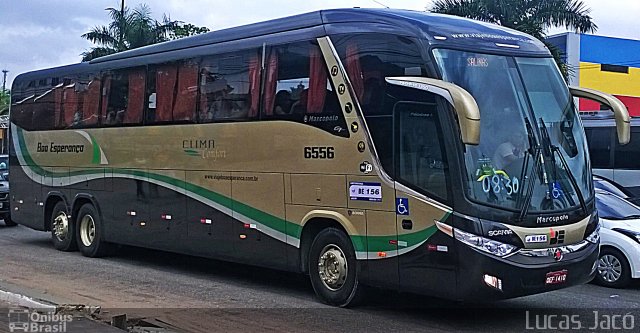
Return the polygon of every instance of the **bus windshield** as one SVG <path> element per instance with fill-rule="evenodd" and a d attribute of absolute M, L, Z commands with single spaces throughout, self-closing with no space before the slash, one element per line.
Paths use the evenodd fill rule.
<path fill-rule="evenodd" d="M 565 210 L 579 205 L 590 198 L 592 191 L 591 178 L 583 131 L 567 88 L 552 58 L 526 58 L 485 54 L 443 49 L 435 49 L 434 54 L 444 80 L 458 85 L 470 92 L 477 101 L 481 115 L 481 136 L 479 146 L 465 146 L 464 158 L 466 167 L 467 195 L 473 201 L 515 211 L 547 212 Z"/>

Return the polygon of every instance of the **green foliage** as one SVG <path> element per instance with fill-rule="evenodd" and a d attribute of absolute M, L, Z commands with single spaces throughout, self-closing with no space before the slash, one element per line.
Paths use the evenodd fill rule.
<path fill-rule="evenodd" d="M 173 40 L 185 37 L 193 36 L 199 34 L 206 33 L 210 31 L 207 27 L 199 27 L 192 24 L 186 23 L 179 23 L 169 34 L 169 39 Z"/>
<path fill-rule="evenodd" d="M 10 103 L 10 93 L 8 90 L 4 92 L 0 90 L 0 115 L 4 115 L 8 114 L 9 107 Z"/>
<path fill-rule="evenodd" d="M 88 61 L 98 57 L 157 43 L 189 36 L 208 31 L 207 27 L 197 27 L 191 24 L 186 24 L 180 21 L 172 21 L 168 16 L 164 15 L 162 21 L 158 21 L 152 18 L 150 9 L 146 4 L 142 4 L 132 10 L 126 6 L 123 11 L 113 8 L 105 9 L 108 11 L 112 21 L 108 26 L 99 26 L 95 27 L 90 31 L 82 35 L 82 37 L 98 45 L 83 53 L 83 61 Z"/>
<path fill-rule="evenodd" d="M 563 54 L 556 48 L 552 47 L 545 41 L 546 33 L 550 27 L 564 27 L 579 33 L 595 32 L 597 28 L 590 15 L 590 11 L 581 0 L 435 0 L 429 11 L 433 12 L 461 16 L 497 24 L 529 34 L 545 43 L 549 48 L 565 77 L 569 74 L 569 68 L 563 60 Z"/>

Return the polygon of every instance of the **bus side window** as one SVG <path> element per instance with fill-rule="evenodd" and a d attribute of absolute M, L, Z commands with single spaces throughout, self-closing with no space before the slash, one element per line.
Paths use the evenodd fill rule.
<path fill-rule="evenodd" d="M 385 78 L 395 76 L 427 76 L 426 62 L 422 57 L 418 41 L 414 39 L 390 34 L 380 34 L 365 33 L 361 34 L 340 34 L 332 36 L 333 41 L 365 115 L 391 115 L 391 110 L 382 107 L 385 94 Z"/>
<path fill-rule="evenodd" d="M 319 46 L 313 42 L 299 42 L 276 46 L 270 49 L 266 58 L 265 89 L 263 104 L 263 119 L 288 120 L 304 123 L 324 130 L 336 135 L 347 136 L 346 126 L 335 90 L 329 78 L 328 70 Z"/>
<path fill-rule="evenodd" d="M 106 105 L 103 103 L 103 118 L 103 125 L 110 126 L 128 124 L 141 124 L 144 107 L 144 93 L 146 73 L 146 68 L 134 68 L 125 70 L 118 71 L 108 76 L 103 85 L 103 102 L 106 100 Z"/>
<path fill-rule="evenodd" d="M 147 124 L 175 122 L 194 122 L 195 118 L 197 92 L 198 70 L 197 63 L 192 60 L 187 60 L 174 63 L 170 63 L 162 64 L 150 67 L 147 78 L 147 82 L 146 101 L 147 111 L 145 119 Z"/>
<path fill-rule="evenodd" d="M 611 155 L 613 151 L 611 149 L 613 129 L 612 127 L 588 127 L 585 128 L 590 156 L 592 168 L 599 169 L 612 169 L 612 164 Z"/>
<path fill-rule="evenodd" d="M 36 96 L 33 100 L 34 106 L 33 105 L 32 121 L 32 125 L 34 130 L 47 129 L 52 128 L 54 123 L 55 109 L 55 97 L 57 93 L 56 88 L 45 91 L 41 94 Z"/>
<path fill-rule="evenodd" d="M 204 58 L 200 68 L 200 99 L 199 118 L 202 123 L 217 121 L 255 119 L 258 115 L 259 83 L 259 50 L 251 50 L 234 53 L 217 55 Z"/>
<path fill-rule="evenodd" d="M 625 145 L 621 145 L 616 141 L 614 164 L 614 169 L 640 170 L 640 159 L 638 159 L 638 152 L 640 152 L 640 127 L 632 127 L 631 132 L 631 139 L 629 143 Z"/>

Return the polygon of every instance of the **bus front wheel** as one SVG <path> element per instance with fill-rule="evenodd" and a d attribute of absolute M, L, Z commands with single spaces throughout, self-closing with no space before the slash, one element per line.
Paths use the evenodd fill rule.
<path fill-rule="evenodd" d="M 315 292 L 322 301 L 328 304 L 336 306 L 345 307 L 353 305 L 358 301 L 362 299 L 364 291 L 358 280 L 358 273 L 359 269 L 356 261 L 355 252 L 352 243 L 345 233 L 338 229 L 334 228 L 328 228 L 321 231 L 315 238 L 312 244 L 309 252 L 308 269 L 310 275 L 310 279 Z"/>
<path fill-rule="evenodd" d="M 51 234 L 54 247 L 58 250 L 63 251 L 75 251 L 77 248 L 75 238 L 75 226 L 67 212 L 67 207 L 63 201 L 58 201 L 54 206 L 50 218 Z"/>
<path fill-rule="evenodd" d="M 87 203 L 87 204 L 82 205 L 78 212 L 76 222 L 76 237 L 78 248 L 83 255 L 87 257 L 101 257 L 107 254 L 109 250 L 109 244 L 103 241 L 104 233 L 102 222 L 100 217 L 92 204 Z"/>

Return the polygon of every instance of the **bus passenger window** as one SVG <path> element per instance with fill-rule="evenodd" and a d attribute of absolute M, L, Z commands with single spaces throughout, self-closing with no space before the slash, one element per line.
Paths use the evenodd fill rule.
<path fill-rule="evenodd" d="M 107 102 L 105 112 L 103 112 L 103 125 L 110 126 L 128 124 L 139 124 L 141 123 L 145 100 L 144 99 L 144 93 L 146 73 L 146 68 L 135 68 L 117 72 L 107 77 L 103 88 L 103 94 L 107 96 Z"/>
<path fill-rule="evenodd" d="M 147 109 L 145 120 L 147 124 L 174 122 L 193 122 L 195 118 L 198 78 L 198 64 L 193 60 L 187 60 L 176 63 L 163 64 L 150 67 L 148 72 L 146 98 L 145 102 Z"/>
<path fill-rule="evenodd" d="M 200 70 L 200 109 L 199 114 L 200 122 L 205 122 L 232 120 L 242 120 L 256 118 L 258 114 L 259 82 L 259 54 L 257 50 L 208 57 L 204 58 Z"/>
<path fill-rule="evenodd" d="M 423 58 L 420 49 L 419 42 L 415 39 L 396 35 L 364 33 L 365 34 L 339 34 L 332 37 L 339 55 L 366 117 L 370 115 L 389 115 L 391 110 L 382 108 L 385 92 L 385 78 L 395 76 L 427 76 L 427 70 L 425 65 L 428 60 Z"/>
<path fill-rule="evenodd" d="M 299 42 L 272 47 L 269 51 L 267 57 L 263 115 L 265 119 L 284 120 L 290 120 L 307 124 L 341 136 L 349 136 L 335 90 L 329 78 L 327 67 L 319 46 L 312 42 Z"/>

